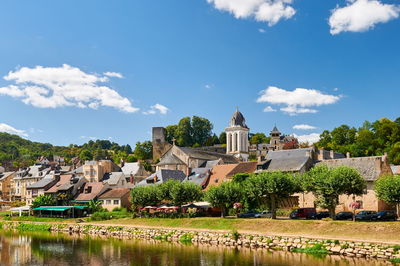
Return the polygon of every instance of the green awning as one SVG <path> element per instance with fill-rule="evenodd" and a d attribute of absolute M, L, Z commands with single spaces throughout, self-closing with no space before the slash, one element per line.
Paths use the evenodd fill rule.
<path fill-rule="evenodd" d="M 39 211 L 58 211 L 63 212 L 70 209 L 74 209 L 73 208 L 82 210 L 86 208 L 86 206 L 42 206 L 40 207 L 32 209 L 35 211 L 41 210 Z"/>

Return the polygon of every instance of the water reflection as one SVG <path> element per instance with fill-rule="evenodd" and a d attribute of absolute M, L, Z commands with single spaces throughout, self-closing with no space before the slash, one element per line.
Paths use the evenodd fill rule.
<path fill-rule="evenodd" d="M 86 236 L 59 234 L 17 234 L 3 231 L 0 235 L 0 265 L 7 265 L 93 265 L 97 266 L 120 265 L 168 265 L 185 266 L 232 265 L 236 266 L 253 265 L 272 265 L 276 266 L 291 265 L 307 265 L 312 266 L 320 265 L 324 266 L 339 265 L 388 265 L 384 261 L 360 259 L 356 258 L 345 258 L 337 256 L 327 256 L 323 258 L 316 258 L 309 255 L 284 252 L 268 252 L 264 250 L 237 249 L 199 245 L 187 245 L 155 241 L 151 241 L 116 239 L 92 238 Z"/>

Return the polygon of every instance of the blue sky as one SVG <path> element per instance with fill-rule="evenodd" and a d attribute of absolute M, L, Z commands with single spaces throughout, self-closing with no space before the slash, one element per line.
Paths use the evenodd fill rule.
<path fill-rule="evenodd" d="M 359 126 L 365 120 L 373 121 L 382 117 L 393 119 L 400 116 L 398 103 L 400 79 L 400 36 L 399 1 L 369 0 L 346 1 L 340 0 L 317 1 L 313 0 L 172 0 L 61 1 L 45 0 L 25 1 L 6 0 L 0 2 L 0 114 L 0 130 L 17 133 L 32 140 L 62 145 L 85 142 L 92 137 L 112 140 L 122 144 L 151 139 L 151 127 L 175 124 L 181 117 L 196 115 L 206 117 L 214 123 L 214 131 L 218 134 L 225 128 L 237 105 L 242 112 L 252 132 L 269 132 L 275 124 L 285 134 L 310 135 L 344 124 Z"/>

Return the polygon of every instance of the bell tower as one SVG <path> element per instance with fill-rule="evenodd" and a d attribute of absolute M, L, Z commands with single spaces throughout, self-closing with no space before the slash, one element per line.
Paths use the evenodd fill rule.
<path fill-rule="evenodd" d="M 248 138 L 249 134 L 249 128 L 247 127 L 245 119 L 242 113 L 237 109 L 232 116 L 230 120 L 229 127 L 225 128 L 227 143 L 227 154 L 233 155 L 239 159 L 243 161 L 247 161 L 249 156 L 249 142 Z"/>

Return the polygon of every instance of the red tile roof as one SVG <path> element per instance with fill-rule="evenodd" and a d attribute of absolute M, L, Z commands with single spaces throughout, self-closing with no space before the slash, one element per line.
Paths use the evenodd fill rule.
<path fill-rule="evenodd" d="M 111 198 L 121 198 L 131 191 L 127 188 L 114 188 L 116 189 L 112 189 L 106 192 L 99 197 L 100 199 Z"/>
<path fill-rule="evenodd" d="M 60 176 L 60 180 L 54 185 L 45 192 L 46 193 L 56 193 L 59 187 L 63 186 L 62 185 L 70 183 L 70 180 L 72 176 L 73 175 L 69 174 L 67 175 L 62 175 Z"/>
<path fill-rule="evenodd" d="M 104 186 L 103 182 L 87 182 L 89 183 L 85 183 L 84 189 L 82 193 L 81 192 L 75 200 L 78 201 L 89 201 L 95 199 L 102 191 L 105 185 Z"/>

